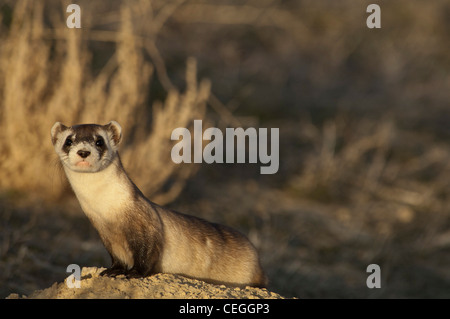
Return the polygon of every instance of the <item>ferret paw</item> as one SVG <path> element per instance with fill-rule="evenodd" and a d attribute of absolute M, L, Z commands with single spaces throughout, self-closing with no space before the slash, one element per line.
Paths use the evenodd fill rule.
<path fill-rule="evenodd" d="M 112 267 L 105 270 L 100 273 L 100 276 L 115 277 L 121 275 L 126 275 L 126 274 L 124 270 L 125 269 Z"/>
<path fill-rule="evenodd" d="M 133 268 L 131 269 L 125 273 L 125 275 L 127 279 L 136 278 L 141 278 L 144 276 L 141 273 L 136 270 L 136 269 Z"/>

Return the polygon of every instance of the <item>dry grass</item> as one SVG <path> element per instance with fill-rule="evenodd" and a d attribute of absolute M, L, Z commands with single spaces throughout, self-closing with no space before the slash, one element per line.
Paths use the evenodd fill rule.
<path fill-rule="evenodd" d="M 158 25 L 154 26 L 153 37 L 143 38 L 135 34 L 133 13 L 137 9 L 123 3 L 120 10 L 119 26 L 117 31 L 108 31 L 106 40 L 114 42 L 115 48 L 113 54 L 98 74 L 93 74 L 90 65 L 91 52 L 85 37 L 90 34 L 87 28 L 89 21 L 83 20 L 83 31 L 67 28 L 54 17 L 51 28 L 44 23 L 44 2 L 20 0 L 14 6 L 12 22 L 8 30 L 4 25 L 1 30 L 0 71 L 0 189 L 33 192 L 41 196 L 59 197 L 64 191 L 58 172 L 55 168 L 55 158 L 49 136 L 49 129 L 56 120 L 69 125 L 84 123 L 106 123 L 113 118 L 124 127 L 125 139 L 121 152 L 125 167 L 142 190 L 157 201 L 164 203 L 173 200 L 181 190 L 184 183 L 197 169 L 194 165 L 177 165 L 170 161 L 170 134 L 174 127 L 189 127 L 194 119 L 202 119 L 205 115 L 205 104 L 208 99 L 210 86 L 208 81 L 197 82 L 195 59 L 188 59 L 186 69 L 186 88 L 183 94 L 174 86 L 169 87 L 166 102 L 155 102 L 152 113 L 147 106 L 150 84 L 154 71 L 153 65 L 144 58 L 144 46 L 153 47 Z M 157 61 L 160 71 L 164 66 L 161 61 Z"/>
<path fill-rule="evenodd" d="M 382 202 L 394 202 L 410 209 L 424 209 L 439 213 L 445 207 L 448 190 L 448 177 L 449 167 L 446 160 L 450 155 L 444 143 L 435 142 L 429 138 L 399 129 L 394 116 L 388 113 L 385 117 L 377 120 L 369 118 L 356 120 L 344 115 L 339 115 L 319 127 L 306 120 L 302 121 L 301 132 L 303 141 L 310 144 L 312 148 L 302 163 L 302 172 L 291 179 L 291 186 L 294 192 L 298 192 L 304 196 L 323 202 L 360 203 L 375 199 Z M 428 151 L 414 154 L 419 148 Z"/>

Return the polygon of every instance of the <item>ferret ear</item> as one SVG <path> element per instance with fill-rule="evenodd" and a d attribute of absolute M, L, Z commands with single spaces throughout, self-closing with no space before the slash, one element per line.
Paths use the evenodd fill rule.
<path fill-rule="evenodd" d="M 52 127 L 51 130 L 51 134 L 53 146 L 55 144 L 58 138 L 59 133 L 63 132 L 65 130 L 69 128 L 67 127 L 61 123 L 60 122 L 56 122 Z"/>
<path fill-rule="evenodd" d="M 104 126 L 107 132 L 109 132 L 111 135 L 111 140 L 114 141 L 115 146 L 119 145 L 122 139 L 122 129 L 118 122 L 114 121 L 110 121 L 109 123 Z"/>

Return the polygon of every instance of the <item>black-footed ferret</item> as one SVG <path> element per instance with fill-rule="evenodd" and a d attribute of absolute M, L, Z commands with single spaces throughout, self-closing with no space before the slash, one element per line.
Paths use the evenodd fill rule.
<path fill-rule="evenodd" d="M 115 276 L 122 274 L 128 277 L 143 277 L 160 272 L 178 274 L 215 283 L 242 286 L 246 285 L 263 287 L 267 284 L 256 249 L 245 236 L 230 228 L 222 225 L 211 223 L 199 218 L 183 214 L 161 207 L 147 199 L 126 174 L 118 153 L 118 146 L 122 139 L 121 126 L 114 120 L 105 125 L 86 124 L 68 127 L 58 122 L 54 124 L 51 130 L 52 142 L 61 161 L 66 174 L 83 210 L 99 234 L 112 260 L 112 266 L 100 275 Z"/>

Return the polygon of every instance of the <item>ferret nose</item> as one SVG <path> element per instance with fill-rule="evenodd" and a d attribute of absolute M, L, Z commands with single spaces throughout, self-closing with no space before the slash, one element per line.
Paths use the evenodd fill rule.
<path fill-rule="evenodd" d="M 76 153 L 81 157 L 84 158 L 88 157 L 91 153 L 90 151 L 86 151 L 80 150 Z"/>

